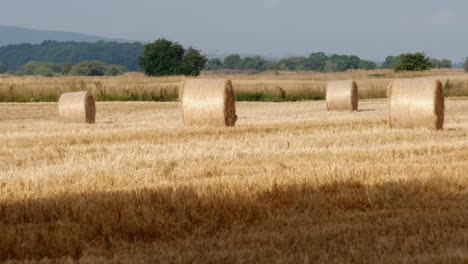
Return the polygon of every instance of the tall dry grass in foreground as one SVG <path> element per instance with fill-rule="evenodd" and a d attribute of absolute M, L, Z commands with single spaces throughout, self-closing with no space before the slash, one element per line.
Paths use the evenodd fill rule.
<path fill-rule="evenodd" d="M 252 75 L 227 75 L 205 74 L 201 78 L 227 79 L 232 80 L 238 101 L 273 101 L 277 102 L 288 101 L 319 100 L 325 99 L 326 80 L 338 80 L 353 79 L 357 81 L 359 87 L 361 99 L 378 98 L 385 98 L 387 86 L 393 78 L 414 77 L 433 77 L 451 81 L 445 86 L 447 96 L 468 96 L 468 75 L 459 70 L 440 70 L 421 72 L 410 72 L 396 73 L 386 70 L 377 71 L 354 71 L 342 73 L 287 72 L 282 72 L 277 74 L 267 73 Z M 62 77 L 56 78 L 34 77 L 10 77 L 6 76 L 0 77 L 0 102 L 56 102 L 62 93 L 86 90 L 91 92 L 98 101 L 176 101 L 179 97 L 178 92 L 185 77 L 171 77 L 153 78 L 145 77 L 141 74 L 132 73 L 125 76 L 113 77 Z"/>
<path fill-rule="evenodd" d="M 30 104 L 0 104 L 0 260 L 26 260 L 130 263 L 141 262 L 290 262 L 392 262 L 405 263 L 442 262 L 460 263 L 468 261 L 468 162 L 468 98 L 447 100 L 446 126 L 444 131 L 414 130 L 389 130 L 387 123 L 387 100 L 360 101 L 361 111 L 354 113 L 327 112 L 323 102 L 279 103 L 238 103 L 239 122 L 237 128 L 184 128 L 180 111 L 175 103 L 98 103 L 97 125 L 63 124 L 55 118 L 57 105 L 52 103 Z"/>

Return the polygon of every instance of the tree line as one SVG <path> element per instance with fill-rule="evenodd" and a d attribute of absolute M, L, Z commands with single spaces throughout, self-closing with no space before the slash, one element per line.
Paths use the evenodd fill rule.
<path fill-rule="evenodd" d="M 215 58 L 209 59 L 200 51 L 191 47 L 185 48 L 177 42 L 173 42 L 166 39 L 160 39 L 145 45 L 138 43 L 99 42 L 94 43 L 78 42 L 66 42 L 46 41 L 38 45 L 29 44 L 11 45 L 0 48 L 0 74 L 7 72 L 12 72 L 23 75 L 41 75 L 45 76 L 68 75 L 85 75 L 89 76 L 118 75 L 127 71 L 141 71 L 150 76 L 185 75 L 198 76 L 202 71 L 233 70 L 246 70 L 258 72 L 269 71 L 298 71 L 339 72 L 354 70 L 392 69 L 396 71 L 409 71 L 426 70 L 434 68 L 452 68 L 452 62 L 447 59 L 437 60 L 419 52 L 403 54 L 396 56 L 388 56 L 382 64 L 378 65 L 374 62 L 362 59 L 354 55 L 326 54 L 322 52 L 316 52 L 304 57 L 299 56 L 273 60 L 258 56 L 249 56 L 243 57 L 237 53 L 222 58 Z M 468 57 L 464 67 L 468 72 Z"/>
<path fill-rule="evenodd" d="M 306 71 L 329 72 L 341 72 L 349 70 L 355 70 L 359 69 L 368 70 L 376 69 L 377 67 L 376 63 L 371 61 L 361 59 L 357 56 L 353 55 L 337 55 L 339 54 L 327 55 L 323 52 L 311 53 L 308 57 L 290 57 L 275 61 L 276 60 L 268 60 L 260 56 L 248 57 L 243 58 L 238 54 L 229 55 L 222 60 L 218 58 L 213 58 L 208 61 L 205 69 L 213 71 L 214 70 L 227 69 L 264 71 L 270 70 L 293 71 Z"/>

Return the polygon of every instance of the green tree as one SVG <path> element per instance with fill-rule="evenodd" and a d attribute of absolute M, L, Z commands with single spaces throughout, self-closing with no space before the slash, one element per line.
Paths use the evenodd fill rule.
<path fill-rule="evenodd" d="M 319 72 L 323 72 L 325 69 L 326 63 L 329 59 L 327 55 L 325 53 L 321 52 L 316 52 L 318 53 L 313 53 L 305 60 L 304 65 L 310 70 Z"/>
<path fill-rule="evenodd" d="M 408 53 L 400 55 L 400 58 L 395 68 L 395 71 L 421 71 L 428 70 L 434 67 L 429 58 L 425 54 L 421 52 L 416 52 L 418 53 Z"/>
<path fill-rule="evenodd" d="M 184 70 L 183 74 L 185 75 L 194 76 L 198 76 L 204 68 L 207 62 L 207 58 L 198 50 L 195 49 L 191 47 L 189 47 L 189 49 L 185 52 L 183 66 Z"/>
<path fill-rule="evenodd" d="M 336 65 L 336 69 L 335 71 L 339 72 L 343 72 L 347 70 L 354 69 L 358 69 L 359 67 L 360 58 L 354 55 L 337 55 L 335 54 L 330 57 L 331 62 L 332 62 Z"/>
<path fill-rule="evenodd" d="M 71 64 L 67 63 L 67 64 L 62 65 L 61 71 L 60 71 L 62 75 L 68 75 L 70 72 L 73 66 L 73 64 Z"/>
<path fill-rule="evenodd" d="M 40 62 L 34 61 L 30 61 L 24 65 L 19 69 L 18 74 L 23 75 L 40 75 L 48 77 L 54 76 L 56 74 L 60 72 L 61 68 L 61 66 L 56 64 L 50 63 Z"/>
<path fill-rule="evenodd" d="M 34 75 L 39 75 L 47 77 L 51 77 L 55 75 L 54 71 L 49 67 L 46 65 L 42 65 L 38 67 L 37 67 L 34 72 Z"/>
<path fill-rule="evenodd" d="M 464 63 L 464 68 L 465 72 L 467 72 L 468 74 L 468 57 L 467 57 Z"/>
<path fill-rule="evenodd" d="M 220 58 L 216 58 L 212 59 L 209 59 L 206 64 L 205 67 L 206 70 L 211 71 L 221 69 L 223 68 L 223 63 Z"/>
<path fill-rule="evenodd" d="M 377 66 L 375 62 L 364 60 L 360 60 L 359 63 L 358 69 L 359 67 L 359 69 L 368 70 L 372 70 L 377 68 Z"/>
<path fill-rule="evenodd" d="M 243 69 L 242 60 L 239 54 L 233 54 L 226 57 L 223 62 L 224 66 L 224 68 L 229 69 Z"/>
<path fill-rule="evenodd" d="M 114 65 L 106 65 L 105 70 L 104 72 L 106 76 L 116 76 L 124 74 L 127 70 L 124 66 L 120 65 L 112 64 Z"/>
<path fill-rule="evenodd" d="M 452 61 L 448 59 L 442 59 L 440 62 L 440 68 L 452 68 Z"/>
<path fill-rule="evenodd" d="M 384 62 L 381 66 L 382 69 L 390 69 L 394 70 L 399 61 L 399 56 L 387 56 Z"/>
<path fill-rule="evenodd" d="M 330 60 L 329 59 L 326 63 L 325 68 L 324 66 L 324 71 L 327 72 L 336 72 L 337 70 L 337 64 Z"/>
<path fill-rule="evenodd" d="M 286 70 L 293 71 L 303 69 L 305 68 L 304 65 L 306 61 L 306 58 L 302 57 L 288 57 L 290 58 L 281 59 L 279 62 L 279 69 L 282 70 Z"/>
<path fill-rule="evenodd" d="M 104 62 L 100 61 L 92 60 L 94 61 L 85 61 L 80 63 L 73 66 L 70 71 L 70 75 L 77 76 L 105 76 L 106 66 Z"/>
<path fill-rule="evenodd" d="M 8 70 L 8 68 L 4 65 L 0 63 L 0 74 L 3 74 L 7 72 Z"/>
<path fill-rule="evenodd" d="M 139 64 L 147 76 L 161 76 L 180 75 L 184 73 L 184 57 L 185 51 L 183 47 L 179 44 L 168 40 L 163 38 L 156 41 L 148 44 L 144 46 L 143 55 L 139 59 Z"/>

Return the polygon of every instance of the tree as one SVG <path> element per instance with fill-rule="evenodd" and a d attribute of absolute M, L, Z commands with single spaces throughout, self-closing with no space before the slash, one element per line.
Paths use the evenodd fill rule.
<path fill-rule="evenodd" d="M 375 62 L 364 60 L 360 60 L 359 63 L 359 67 L 358 67 L 359 69 L 368 70 L 373 70 L 377 68 L 377 66 Z"/>
<path fill-rule="evenodd" d="M 226 57 L 223 62 L 224 66 L 224 68 L 229 69 L 243 69 L 242 60 L 239 54 L 233 54 Z"/>
<path fill-rule="evenodd" d="M 327 55 L 325 53 L 321 52 L 316 52 L 318 53 L 313 53 L 305 60 L 304 65 L 309 69 L 314 71 L 323 72 L 325 69 L 326 63 L 329 59 Z"/>
<path fill-rule="evenodd" d="M 468 57 L 467 57 L 464 63 L 464 68 L 465 72 L 467 72 L 468 74 Z"/>
<path fill-rule="evenodd" d="M 138 61 L 141 68 L 142 68 L 146 75 L 151 76 L 162 76 L 179 75 L 183 74 L 184 70 L 184 55 L 185 51 L 183 47 L 176 42 L 172 42 L 164 38 L 148 44 L 144 46 L 143 54 Z"/>
<path fill-rule="evenodd" d="M 105 63 L 101 61 L 97 61 L 96 60 L 92 61 L 85 61 L 73 66 L 70 71 L 70 75 L 79 76 L 103 76 L 105 75 L 106 67 Z"/>
<path fill-rule="evenodd" d="M 387 56 L 384 62 L 381 66 L 381 68 L 386 69 L 390 69 L 394 70 L 399 61 L 399 56 Z"/>
<path fill-rule="evenodd" d="M 4 65 L 0 63 L 0 74 L 3 74 L 7 72 L 8 70 L 8 68 Z"/>
<path fill-rule="evenodd" d="M 198 76 L 204 68 L 206 63 L 207 63 L 207 58 L 203 55 L 202 55 L 200 51 L 191 47 L 185 52 L 184 57 L 184 67 L 183 65 L 184 70 L 183 74 L 185 75 L 194 76 Z"/>
<path fill-rule="evenodd" d="M 223 68 L 223 63 L 220 58 L 216 58 L 208 60 L 205 66 L 205 69 L 209 71 L 217 70 Z"/>
<path fill-rule="evenodd" d="M 304 64 L 306 60 L 306 58 L 302 57 L 292 57 L 288 58 L 282 59 L 279 61 L 279 69 L 282 70 L 288 70 L 292 71 L 301 69 Z"/>
<path fill-rule="evenodd" d="M 448 59 L 442 59 L 440 62 L 440 68 L 452 68 L 452 61 Z"/>
<path fill-rule="evenodd" d="M 400 55 L 400 57 L 398 63 L 395 68 L 395 71 L 421 71 L 428 70 L 434 67 L 429 58 L 425 54 L 421 52 L 416 52 L 418 53 L 408 53 Z"/>

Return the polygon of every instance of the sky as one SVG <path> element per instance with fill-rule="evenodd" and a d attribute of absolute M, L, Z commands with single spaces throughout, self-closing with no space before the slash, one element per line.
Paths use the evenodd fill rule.
<path fill-rule="evenodd" d="M 305 55 L 313 52 L 322 51 L 326 53 L 354 54 L 366 59 L 382 61 L 388 55 L 396 55 L 406 52 L 422 51 L 433 57 L 451 59 L 455 62 L 461 61 L 468 56 L 468 1 L 464 0 L 196 0 L 78 0 L 1 0 L 0 25 L 18 26 L 31 28 L 74 32 L 141 41 L 151 41 L 162 37 L 179 42 L 186 46 L 193 46 L 208 54 L 225 53 L 257 54 L 266 56 L 277 57 L 292 55 Z"/>

